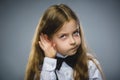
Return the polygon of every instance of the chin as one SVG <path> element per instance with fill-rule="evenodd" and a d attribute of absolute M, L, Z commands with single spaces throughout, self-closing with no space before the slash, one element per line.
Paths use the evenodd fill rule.
<path fill-rule="evenodd" d="M 61 54 L 64 56 L 70 56 L 76 54 L 77 51 L 72 51 L 70 52 L 65 52 L 69 54 Z"/>
<path fill-rule="evenodd" d="M 76 54 L 77 51 L 74 52 L 73 52 L 70 54 L 67 55 L 70 56 Z"/>

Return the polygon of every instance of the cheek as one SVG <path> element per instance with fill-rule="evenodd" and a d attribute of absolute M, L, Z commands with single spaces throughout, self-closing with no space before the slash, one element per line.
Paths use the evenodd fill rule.
<path fill-rule="evenodd" d="M 59 41 L 60 42 L 56 43 L 56 50 L 60 52 L 63 52 L 67 50 L 68 48 L 68 43 L 67 42 L 63 42 Z"/>
<path fill-rule="evenodd" d="M 79 37 L 80 38 L 76 38 L 76 42 L 78 46 L 79 45 L 81 44 L 81 38 Z"/>
<path fill-rule="evenodd" d="M 67 44 L 62 42 L 58 42 L 57 44 L 56 42 L 56 46 L 59 50 L 59 48 L 63 48 L 64 49 L 67 45 Z"/>

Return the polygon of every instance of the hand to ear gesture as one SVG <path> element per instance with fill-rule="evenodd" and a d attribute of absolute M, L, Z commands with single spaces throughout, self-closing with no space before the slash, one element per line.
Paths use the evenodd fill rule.
<path fill-rule="evenodd" d="M 47 57 L 54 58 L 56 55 L 55 44 L 51 41 L 49 40 L 47 35 L 45 34 L 41 34 L 40 37 L 39 45 L 44 52 L 45 56 Z"/>

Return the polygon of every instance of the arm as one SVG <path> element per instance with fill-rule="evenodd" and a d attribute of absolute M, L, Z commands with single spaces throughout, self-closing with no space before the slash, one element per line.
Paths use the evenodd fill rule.
<path fill-rule="evenodd" d="M 55 70 L 56 66 L 56 59 L 45 57 L 44 59 L 44 63 L 43 64 L 41 73 L 40 78 L 40 80 L 56 80 Z"/>
<path fill-rule="evenodd" d="M 55 70 L 56 66 L 56 62 L 57 62 L 55 58 L 56 54 L 55 45 L 52 41 L 49 40 L 47 35 L 43 34 L 42 35 L 41 33 L 40 38 L 39 44 L 41 48 L 44 52 L 45 56 L 43 63 L 43 64 L 40 76 L 40 80 L 56 80 Z"/>

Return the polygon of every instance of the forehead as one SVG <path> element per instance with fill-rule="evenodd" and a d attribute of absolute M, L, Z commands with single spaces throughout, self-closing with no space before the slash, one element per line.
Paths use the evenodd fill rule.
<path fill-rule="evenodd" d="M 70 20 L 70 21 L 64 23 L 64 24 L 57 32 L 57 34 L 62 33 L 67 33 L 75 31 L 76 29 L 80 29 L 79 28 L 77 24 L 74 20 Z"/>

